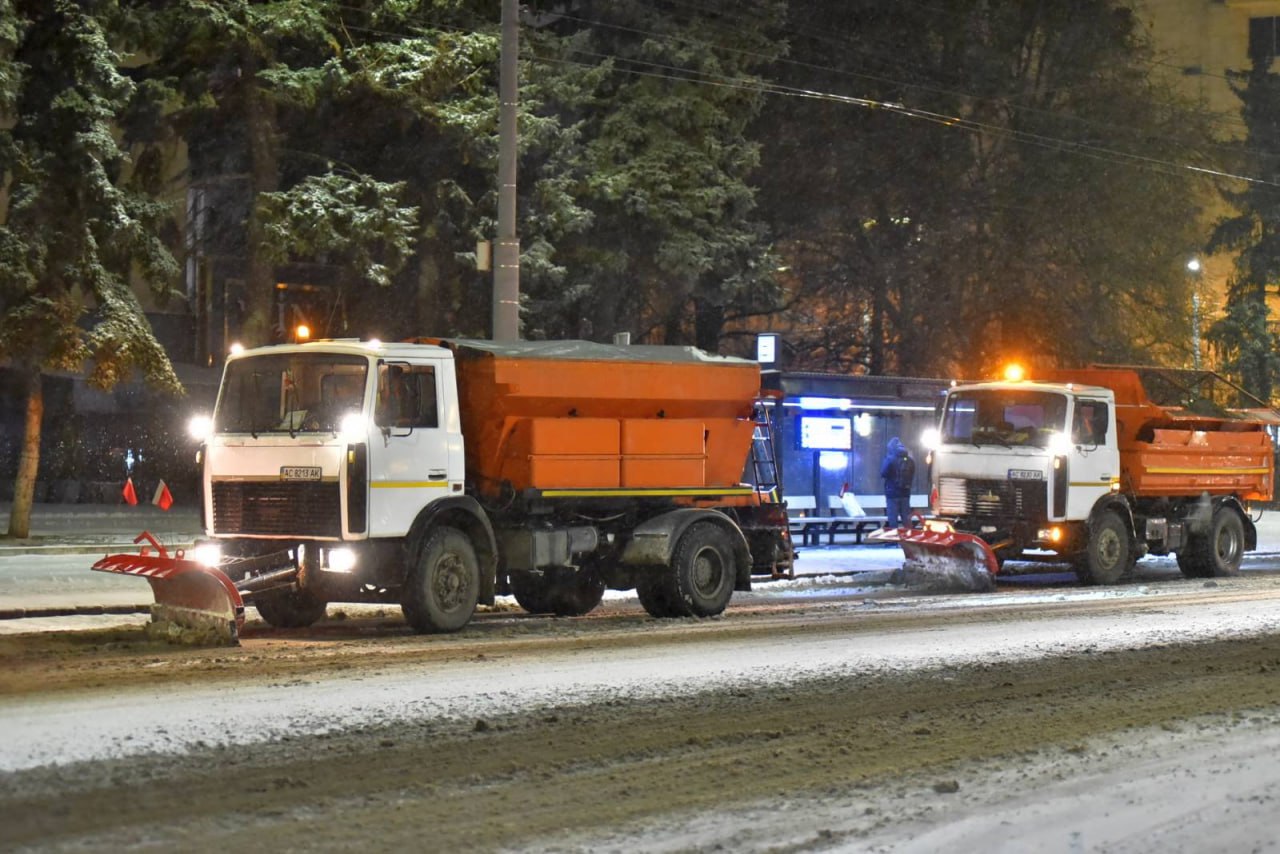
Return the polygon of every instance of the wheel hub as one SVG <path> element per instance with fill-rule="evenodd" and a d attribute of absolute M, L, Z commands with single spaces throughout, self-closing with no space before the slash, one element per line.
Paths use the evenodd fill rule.
<path fill-rule="evenodd" d="M 466 592 L 466 573 L 462 562 L 457 555 L 448 554 L 442 557 L 436 567 L 434 587 L 437 601 L 442 608 L 449 610 L 459 607 Z"/>
<path fill-rule="evenodd" d="M 707 594 L 713 592 L 719 587 L 723 574 L 723 566 L 718 555 L 714 549 L 707 548 L 700 551 L 694 560 L 692 578 L 694 584 L 700 593 Z"/>
<path fill-rule="evenodd" d="M 1113 567 L 1120 558 L 1121 546 L 1119 538 L 1114 531 L 1103 531 L 1097 542 L 1097 553 L 1100 563 L 1107 568 Z"/>

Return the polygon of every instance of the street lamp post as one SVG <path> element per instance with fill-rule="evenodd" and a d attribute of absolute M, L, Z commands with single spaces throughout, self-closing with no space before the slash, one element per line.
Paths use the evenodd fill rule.
<path fill-rule="evenodd" d="M 1201 338 L 1200 329 L 1201 303 L 1199 283 L 1202 266 L 1198 258 L 1193 257 L 1187 263 L 1186 267 L 1192 278 L 1192 332 L 1193 368 L 1197 371 L 1201 370 Z"/>

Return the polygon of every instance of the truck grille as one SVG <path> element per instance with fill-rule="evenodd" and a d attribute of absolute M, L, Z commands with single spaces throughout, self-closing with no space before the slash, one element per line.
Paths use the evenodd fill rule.
<path fill-rule="evenodd" d="M 1046 483 L 1041 480 L 1020 482 L 993 479 L 939 478 L 939 512 L 946 515 L 967 516 L 994 519 L 1010 519 L 1039 520 L 1045 518 L 1047 509 Z"/>
<path fill-rule="evenodd" d="M 337 482 L 279 482 L 214 481 L 213 486 L 213 521 L 215 534 L 226 534 L 341 537 L 340 487 Z"/>

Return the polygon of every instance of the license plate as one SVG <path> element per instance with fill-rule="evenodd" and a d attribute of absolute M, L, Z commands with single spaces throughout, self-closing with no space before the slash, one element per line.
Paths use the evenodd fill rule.
<path fill-rule="evenodd" d="M 322 479 L 322 468 L 318 466 L 282 466 L 280 469 L 280 479 L 287 480 L 317 481 Z"/>
<path fill-rule="evenodd" d="M 1008 480 L 1043 480 L 1043 472 L 1038 470 L 1008 469 Z"/>

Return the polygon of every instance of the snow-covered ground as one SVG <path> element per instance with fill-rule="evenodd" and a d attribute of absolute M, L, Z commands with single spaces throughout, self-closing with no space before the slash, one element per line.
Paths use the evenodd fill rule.
<path fill-rule="evenodd" d="M 182 691 L 130 688 L 81 704 L 60 696 L 44 700 L 0 700 L 0 771 L 88 759 L 101 759 L 154 751 L 185 750 L 196 744 L 247 744 L 288 735 L 320 734 L 341 728 L 422 718 L 463 719 L 528 710 L 560 703 L 593 703 L 612 697 L 652 697 L 870 672 L 893 672 L 981 663 L 987 664 L 1068 654 L 1084 649 L 1099 652 L 1215 638 L 1256 636 L 1280 632 L 1280 616 L 1271 600 L 1235 600 L 1181 605 L 1157 591 L 1143 594 L 1158 606 L 1111 621 L 1076 613 L 1028 622 L 1017 628 L 1018 643 L 1010 643 L 1011 626 L 1004 620 L 948 625 L 942 643 L 938 626 L 894 632 L 892 644 L 851 644 L 843 633 L 818 631 L 782 636 L 763 648 L 756 638 L 712 638 L 698 644 L 638 648 L 629 645 L 538 653 L 535 667 L 526 656 L 472 657 L 431 666 L 431 679 L 423 679 L 422 669 L 387 667 L 385 671 L 311 679 L 281 692 L 279 683 L 186 687 Z M 857 611 L 864 603 L 848 601 L 831 605 L 835 612 Z M 981 606 L 971 597 L 953 597 L 964 607 Z"/>
<path fill-rule="evenodd" d="M 1280 513 L 1259 521 L 1261 555 L 1249 556 L 1244 579 L 1184 581 L 1169 558 L 1143 560 L 1139 577 L 1161 579 L 1100 588 L 1082 588 L 1065 576 L 1016 577 L 990 594 L 921 597 L 884 584 L 902 558 L 896 548 L 843 546 L 802 549 L 797 580 L 761 583 L 755 592 L 734 597 L 745 608 L 773 597 L 829 596 L 788 623 L 783 617 L 767 642 L 750 633 L 755 619 L 645 624 L 642 635 L 655 643 L 591 643 L 575 620 L 547 620 L 537 637 L 572 641 L 524 646 L 526 635 L 495 632 L 429 640 L 443 648 L 462 643 L 454 653 L 398 665 L 391 657 L 374 667 L 208 684 L 186 679 L 37 697 L 15 695 L 0 702 L 0 780 L 5 774 L 80 761 L 101 762 L 100 776 L 114 774 L 111 759 L 149 754 L 180 755 L 214 745 L 244 745 L 385 726 L 480 719 L 568 705 L 611 708 L 635 700 L 699 695 L 713 688 L 754 694 L 772 685 L 787 690 L 824 679 L 839 684 L 869 674 L 892 675 L 1080 656 L 1118 655 L 1216 639 L 1265 639 L 1280 634 L 1274 576 L 1249 570 L 1274 568 L 1280 557 Z M 967 850 L 1260 850 L 1269 839 L 1280 778 L 1268 757 L 1277 744 L 1274 713 L 1266 709 L 1228 730 L 1220 720 L 1182 733 L 1157 729 L 1112 735 L 1081 752 L 1063 751 L 1040 761 L 1021 755 L 958 771 L 963 795 L 940 799 L 938 789 L 904 783 L 851 801 L 849 793 L 800 792 L 786 802 L 709 809 L 590 836 L 550 840 L 545 850 L 797 850 L 900 851 Z M 54 585 L 54 596 L 80 597 L 86 580 L 113 577 L 87 571 L 87 555 L 12 555 L 0 558 L 0 602 Z M 930 611 L 941 619 L 883 623 L 885 630 L 867 629 L 864 615 L 896 609 Z M 1040 609 L 1033 620 L 1000 606 L 1065 601 L 1087 606 Z M 854 835 L 870 816 L 895 817 L 869 836 Z M 146 598 L 145 586 L 130 578 L 124 581 Z M 159 657 L 140 666 L 173 666 Z"/>

